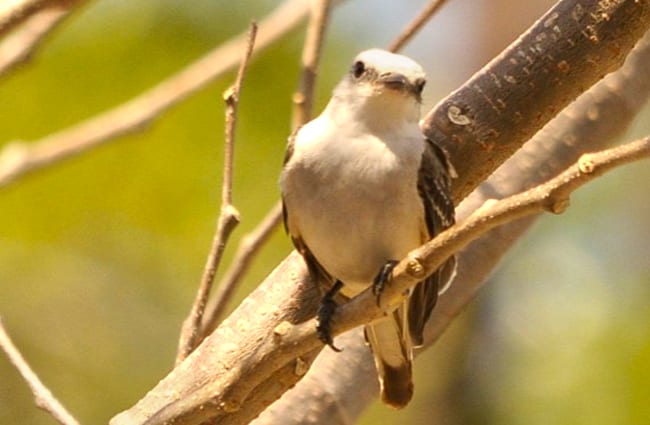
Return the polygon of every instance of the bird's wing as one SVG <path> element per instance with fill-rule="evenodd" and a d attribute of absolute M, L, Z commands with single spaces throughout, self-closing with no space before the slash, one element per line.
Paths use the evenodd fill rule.
<path fill-rule="evenodd" d="M 445 151 L 427 138 L 418 176 L 418 190 L 424 206 L 426 224 L 429 238 L 432 238 L 455 223 L 455 213 L 453 201 L 450 194 L 451 179 L 457 175 Z M 422 345 L 424 327 L 429 318 L 438 298 L 439 291 L 446 288 L 453 278 L 456 268 L 456 259 L 453 255 L 435 272 L 426 279 L 416 285 L 410 297 L 408 310 L 409 328 L 414 345 Z"/>

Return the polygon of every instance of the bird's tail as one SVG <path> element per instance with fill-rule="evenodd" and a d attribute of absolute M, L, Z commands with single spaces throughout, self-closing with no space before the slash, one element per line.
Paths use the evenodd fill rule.
<path fill-rule="evenodd" d="M 406 302 L 403 305 L 387 317 L 366 326 L 365 330 L 366 338 L 372 350 L 380 383 L 382 402 L 396 408 L 401 408 L 407 405 L 411 399 L 413 394 L 412 367 L 413 349 L 406 317 Z"/>

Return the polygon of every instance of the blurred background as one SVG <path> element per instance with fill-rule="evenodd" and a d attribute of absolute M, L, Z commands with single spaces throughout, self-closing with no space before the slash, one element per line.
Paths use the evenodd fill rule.
<path fill-rule="evenodd" d="M 220 95 L 235 77 L 231 73 L 175 107 L 142 133 L 122 138 L 58 166 L 50 167 L 0 191 L 0 315 L 18 347 L 45 383 L 83 424 L 106 423 L 114 414 L 130 406 L 172 368 L 180 325 L 189 310 L 211 241 L 219 209 L 224 109 Z M 415 402 L 405 411 L 395 412 L 375 402 L 359 423 L 460 424 L 647 424 L 650 417 L 650 221 L 650 166 L 643 162 L 620 169 L 593 183 L 573 196 L 571 208 L 560 217 L 545 216 L 514 248 L 475 301 L 432 350 L 417 359 Z M 0 79 L 0 145 L 15 140 L 34 140 L 79 122 L 139 94 L 229 38 L 245 30 L 251 18 L 260 19 L 280 2 L 274 1 L 217 2 L 209 0 L 96 0 L 66 21 L 27 67 Z M 242 94 L 236 150 L 234 203 L 243 215 L 223 262 L 227 265 L 239 237 L 252 228 L 278 198 L 277 181 L 289 128 L 292 94 L 296 87 L 304 31 L 303 26 L 260 55 L 251 64 Z M 429 76 L 424 111 L 457 87 L 537 19 L 554 1 L 452 0 L 403 52 L 424 64 Z M 359 50 L 388 44 L 427 1 L 350 0 L 334 10 L 318 82 L 317 111 L 321 110 L 334 85 Z M 28 388 L 4 357 L 0 356 L 0 424 L 51 424 L 54 420 L 35 408 Z M 292 249 L 288 238 L 278 229 L 237 293 L 233 308 Z M 625 140 L 650 133 L 648 110 L 638 117 Z"/>

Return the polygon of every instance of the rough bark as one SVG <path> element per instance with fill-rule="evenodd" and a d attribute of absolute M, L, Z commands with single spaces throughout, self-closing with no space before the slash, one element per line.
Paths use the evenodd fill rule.
<path fill-rule="evenodd" d="M 626 57 L 627 53 L 646 30 L 650 5 L 647 1 L 560 1 L 517 40 L 460 88 L 445 99 L 423 119 L 423 131 L 433 140 L 444 146 L 454 159 L 459 176 L 454 182 L 456 199 L 462 199 L 487 177 L 545 124 L 580 94 L 608 73 L 618 68 Z"/>

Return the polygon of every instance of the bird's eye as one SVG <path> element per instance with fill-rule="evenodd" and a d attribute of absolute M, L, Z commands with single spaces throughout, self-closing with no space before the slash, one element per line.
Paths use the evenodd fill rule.
<path fill-rule="evenodd" d="M 415 85 L 416 91 L 420 94 L 421 94 L 426 83 L 426 80 L 422 79 L 418 79 L 417 81 L 416 79 Z"/>
<path fill-rule="evenodd" d="M 355 78 L 360 78 L 363 74 L 365 71 L 365 64 L 361 61 L 356 61 L 353 65 L 353 67 L 352 72 Z"/>

